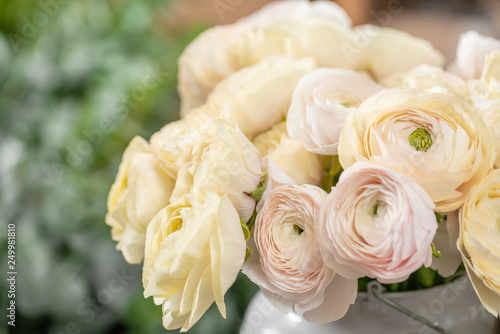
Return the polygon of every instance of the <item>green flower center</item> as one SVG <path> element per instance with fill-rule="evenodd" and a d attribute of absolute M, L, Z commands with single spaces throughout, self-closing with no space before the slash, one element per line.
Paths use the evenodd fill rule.
<path fill-rule="evenodd" d="M 293 225 L 293 231 L 295 235 L 301 235 L 303 233 L 303 229 L 297 225 Z"/>
<path fill-rule="evenodd" d="M 412 133 L 411 133 L 408 139 L 411 146 L 415 148 L 417 151 L 421 151 L 426 152 L 433 143 L 431 136 L 427 130 L 422 128 L 419 128 Z"/>

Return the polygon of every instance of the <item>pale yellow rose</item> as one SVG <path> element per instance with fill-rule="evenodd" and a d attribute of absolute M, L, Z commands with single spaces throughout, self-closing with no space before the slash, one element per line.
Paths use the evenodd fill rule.
<path fill-rule="evenodd" d="M 316 68 L 315 60 L 311 58 L 305 58 L 297 60 L 279 56 L 267 58 L 257 64 L 243 69 L 225 78 L 213 91 L 207 99 L 207 103 L 220 106 L 222 115 L 235 121 L 246 136 L 250 138 L 270 128 L 281 120 L 287 114 L 293 92 L 296 85 L 302 76 Z"/>
<path fill-rule="evenodd" d="M 381 81 L 381 85 L 391 89 L 397 87 L 409 90 L 424 90 L 438 93 L 451 94 L 466 101 L 470 101 L 469 91 L 466 82 L 461 78 L 449 72 L 444 71 L 442 68 L 425 64 L 423 65 L 419 65 L 406 72 L 400 72 L 393 74 Z"/>
<path fill-rule="evenodd" d="M 297 59 L 308 57 L 314 58 L 320 67 L 343 68 L 352 68 L 357 63 L 345 55 L 344 46 L 353 44 L 353 31 L 329 20 L 315 17 L 305 17 L 280 21 L 262 26 L 256 26 L 243 32 L 234 47 L 234 51 L 238 56 L 240 68 L 252 65 L 271 55 L 282 55 Z"/>
<path fill-rule="evenodd" d="M 236 208 L 242 221 L 249 221 L 255 206 L 255 200 L 247 195 L 256 189 L 260 181 L 261 175 L 261 155 L 257 148 L 251 143 L 234 123 L 218 119 L 220 120 L 209 120 L 204 126 L 206 138 L 200 141 L 191 144 L 190 159 L 181 167 L 177 176 L 175 188 L 172 194 L 171 201 L 176 201 L 186 194 L 195 192 L 200 198 L 208 188 L 216 190 L 221 196 L 226 194 Z"/>
<path fill-rule="evenodd" d="M 500 170 L 496 169 L 489 174 L 473 188 L 460 211 L 459 217 L 460 221 L 460 236 L 457 244 L 462 254 L 462 259 L 466 267 L 467 272 L 482 303 L 489 312 L 498 318 L 500 311 L 500 199 Z"/>
<path fill-rule="evenodd" d="M 472 106 L 450 95 L 418 91 L 405 91 L 397 88 L 393 88 L 373 96 L 362 103 L 356 112 L 348 116 L 339 141 L 339 157 L 344 170 L 355 162 L 365 160 L 391 168 L 409 176 L 426 190 L 436 205 L 436 211 L 444 213 L 450 213 L 460 208 L 472 187 L 484 177 L 492 167 L 495 157 L 496 140 L 476 109 Z"/>
<path fill-rule="evenodd" d="M 360 61 L 356 69 L 361 70 L 367 70 L 374 76 L 376 80 L 380 80 L 396 72 L 405 72 L 418 65 L 425 64 L 435 66 L 442 66 L 445 60 L 442 54 L 427 41 L 423 39 L 415 37 L 405 32 L 391 28 L 385 27 L 379 27 L 367 24 L 359 26 L 355 28 L 355 47 L 352 49 L 346 49 L 346 54 L 352 57 L 360 57 Z"/>
<path fill-rule="evenodd" d="M 217 26 L 206 30 L 202 33 L 192 42 L 186 48 L 179 58 L 178 63 L 179 68 L 178 77 L 178 91 L 181 98 L 181 116 L 185 116 L 195 108 L 205 103 L 207 96 L 212 90 L 223 78 L 239 69 L 238 59 L 232 48 L 232 44 L 237 39 L 242 27 L 237 25 L 226 25 L 222 26 Z"/>
<path fill-rule="evenodd" d="M 486 57 L 492 50 L 500 50 L 500 41 L 492 37 L 485 36 L 475 31 L 467 31 L 460 36 L 456 52 L 455 61 L 453 65 L 453 71 L 459 75 L 466 79 L 477 79 L 481 76 Z"/>
<path fill-rule="evenodd" d="M 140 137 L 135 137 L 126 149 L 115 180 L 109 192 L 107 206 L 106 223 L 112 227 L 111 234 L 113 240 L 118 241 L 117 249 L 121 250 L 128 263 L 140 263 L 144 255 L 144 245 L 146 229 L 151 219 L 164 207 L 168 204 L 174 185 L 175 181 L 160 168 L 159 164 L 147 142 Z"/>
<path fill-rule="evenodd" d="M 192 41 L 179 58 L 178 90 L 181 97 L 181 115 L 185 116 L 193 109 L 205 103 L 207 96 L 224 77 L 248 65 L 240 62 L 241 53 L 236 52 L 240 49 L 236 45 L 241 35 L 250 33 L 254 28 L 258 30 L 269 25 L 275 25 L 278 21 L 312 19 L 321 19 L 331 23 L 340 25 L 348 30 L 351 26 L 351 20 L 343 9 L 335 3 L 328 1 L 319 1 L 311 2 L 304 0 L 300 1 L 282 1 L 270 3 L 254 13 L 232 24 L 213 27 L 206 30 Z M 268 45 L 263 45 L 262 49 L 267 49 Z M 275 54 L 283 54 L 281 51 Z"/>
<path fill-rule="evenodd" d="M 469 80 L 468 83 L 471 96 L 474 103 L 479 109 L 487 125 L 495 132 L 497 140 L 497 156 L 495 164 L 495 168 L 500 168 L 500 51 L 494 50 L 486 57 L 486 61 L 481 78 L 477 80 Z"/>
<path fill-rule="evenodd" d="M 487 102 L 491 100 L 500 100 L 500 50 L 495 50 L 486 56 L 486 60 L 481 77 L 480 79 L 474 79 L 468 80 L 468 86 L 472 100 L 479 107 L 483 102 Z"/>
<path fill-rule="evenodd" d="M 254 144 L 261 153 L 262 157 L 268 156 L 272 161 L 298 185 L 309 184 L 318 185 L 323 175 L 322 157 L 313 153 L 308 151 L 301 142 L 295 140 L 290 138 L 287 132 L 285 122 L 280 122 L 271 129 L 256 137 L 253 141 Z"/>
<path fill-rule="evenodd" d="M 196 198 L 196 194 L 189 195 L 163 209 L 153 218 L 147 232 L 145 259 L 143 273 L 144 297 L 153 296 L 155 303 L 162 305 L 164 327 L 168 330 L 180 328 L 185 331 L 192 327 L 200 318 L 214 301 L 223 317 L 227 315 L 223 296 L 233 283 L 244 262 L 246 251 L 246 243 L 238 214 L 228 197 L 218 195 L 216 191 L 210 189 L 204 198 Z"/>
<path fill-rule="evenodd" d="M 237 21 L 238 24 L 252 25 L 252 26 L 273 24 L 274 22 L 290 19 L 298 19 L 306 17 L 321 18 L 337 23 L 346 28 L 350 28 L 352 24 L 351 20 L 343 8 L 334 2 L 322 0 L 311 2 L 307 0 L 286 0 L 273 2 L 266 5 L 259 10 Z"/>
<path fill-rule="evenodd" d="M 495 168 L 500 168 L 500 99 L 495 100 L 488 100 L 477 104 L 486 123 L 493 131 L 496 137 L 496 153 Z"/>
<path fill-rule="evenodd" d="M 220 109 L 218 106 L 206 104 L 198 108 L 182 119 L 174 122 L 169 123 L 151 136 L 150 141 L 151 146 L 156 156 L 161 163 L 161 168 L 175 180 L 180 169 L 193 159 L 193 148 L 196 144 L 204 142 L 209 138 L 214 137 L 216 128 L 213 124 L 215 119 L 220 118 Z"/>

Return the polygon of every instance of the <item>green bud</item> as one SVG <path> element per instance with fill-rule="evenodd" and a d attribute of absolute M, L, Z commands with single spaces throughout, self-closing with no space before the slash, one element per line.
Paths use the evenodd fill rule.
<path fill-rule="evenodd" d="M 426 152 L 433 143 L 431 136 L 427 130 L 422 128 L 419 128 L 413 132 L 408 138 L 411 146 L 415 148 L 417 151 L 421 151 Z"/>
<path fill-rule="evenodd" d="M 440 258 L 441 256 L 441 252 L 435 249 L 437 248 L 435 247 L 434 243 L 431 243 L 432 254 L 437 258 Z"/>

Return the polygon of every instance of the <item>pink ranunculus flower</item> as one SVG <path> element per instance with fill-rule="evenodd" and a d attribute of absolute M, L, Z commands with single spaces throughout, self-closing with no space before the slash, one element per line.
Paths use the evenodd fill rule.
<path fill-rule="evenodd" d="M 357 292 L 357 281 L 337 275 L 332 269 L 325 265 L 320 253 L 318 241 L 317 225 L 320 208 L 327 195 L 322 189 L 311 185 L 283 185 L 272 189 L 271 193 L 266 197 L 264 205 L 258 214 L 253 233 L 253 240 L 250 245 L 254 252 L 250 259 L 244 265 L 243 272 L 255 283 L 260 287 L 263 293 L 273 305 L 284 312 L 292 311 L 303 314 L 306 320 L 321 323 L 333 321 L 342 317 L 346 313 L 348 308 L 355 300 Z"/>
<path fill-rule="evenodd" d="M 383 283 L 391 283 L 402 282 L 423 265 L 430 266 L 432 259 L 431 243 L 438 227 L 434 213 L 435 204 L 423 188 L 406 176 L 390 169 L 365 162 L 358 162 L 343 172 L 337 185 L 328 196 L 321 210 L 319 232 L 320 249 L 326 264 L 336 272 L 348 278 L 354 279 L 366 276 L 377 279 Z"/>
<path fill-rule="evenodd" d="M 467 31 L 460 36 L 456 51 L 455 62 L 452 66 L 452 70 L 465 79 L 477 79 L 481 77 L 486 57 L 492 50 L 500 50 L 500 40 L 496 39 L 492 37 L 483 35 L 475 31 Z"/>
<path fill-rule="evenodd" d="M 345 121 L 347 114 L 355 111 L 361 102 L 384 89 L 366 76 L 356 71 L 339 68 L 332 69 L 328 68 L 319 68 L 307 74 L 300 79 L 294 91 L 286 122 L 288 132 L 291 138 L 303 143 L 306 149 L 311 152 L 324 155 L 336 155 L 340 133 Z"/>

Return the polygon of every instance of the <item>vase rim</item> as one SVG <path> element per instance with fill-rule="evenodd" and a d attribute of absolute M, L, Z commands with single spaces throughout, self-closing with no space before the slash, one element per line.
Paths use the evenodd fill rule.
<path fill-rule="evenodd" d="M 468 276 L 465 274 L 461 274 L 449 282 L 437 285 L 427 288 L 415 290 L 401 291 L 394 292 L 384 291 L 383 294 L 391 297 L 392 298 L 407 298 L 417 294 L 421 295 L 424 293 L 430 293 L 435 296 L 436 291 L 442 289 L 451 284 L 459 282 L 460 284 L 466 284 L 461 282 L 468 281 Z M 364 291 L 358 291 L 357 296 L 363 298 L 368 298 L 368 292 Z"/>

